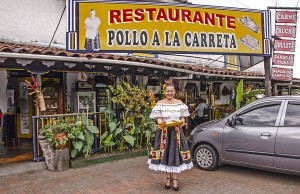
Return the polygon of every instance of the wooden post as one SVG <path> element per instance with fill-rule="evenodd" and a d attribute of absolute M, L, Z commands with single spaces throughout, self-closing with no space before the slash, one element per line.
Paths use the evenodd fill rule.
<path fill-rule="evenodd" d="M 272 96 L 271 87 L 271 75 L 270 60 L 271 57 L 270 56 L 266 56 L 264 57 L 264 61 L 265 77 L 265 93 L 266 97 Z"/>

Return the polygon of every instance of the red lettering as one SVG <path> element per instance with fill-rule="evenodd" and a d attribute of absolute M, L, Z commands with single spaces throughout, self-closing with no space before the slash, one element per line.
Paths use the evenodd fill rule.
<path fill-rule="evenodd" d="M 199 11 L 195 11 L 193 19 L 193 23 L 199 22 L 199 24 L 203 24 L 203 20 L 200 12 Z"/>
<path fill-rule="evenodd" d="M 133 21 L 132 16 L 132 9 L 124 9 L 123 12 L 123 21 L 124 23 L 131 22 Z"/>
<path fill-rule="evenodd" d="M 140 21 L 144 20 L 145 17 L 143 13 L 144 11 L 145 10 L 139 8 L 135 10 L 134 13 L 134 19 L 136 22 L 140 22 Z"/>
<path fill-rule="evenodd" d="M 110 24 L 117 23 L 121 23 L 121 18 L 120 20 L 121 12 L 120 10 L 110 10 L 109 13 L 109 20 Z"/>
<path fill-rule="evenodd" d="M 156 16 L 156 21 L 158 21 L 162 19 L 164 21 L 168 21 L 168 19 L 164 9 L 160 8 L 158 11 L 157 15 Z"/>
<path fill-rule="evenodd" d="M 205 19 L 204 23 L 207 25 L 209 22 L 211 26 L 215 26 L 215 15 L 214 14 L 210 14 L 206 12 L 203 14 L 205 15 Z"/>
<path fill-rule="evenodd" d="M 218 19 L 218 21 L 219 27 L 223 27 L 223 20 L 226 16 L 221 14 L 217 14 L 215 15 Z"/>
<path fill-rule="evenodd" d="M 235 17 L 231 16 L 227 16 L 227 20 L 226 20 L 227 22 L 227 26 L 225 26 L 229 29 L 236 29 L 235 22 Z"/>
<path fill-rule="evenodd" d="M 181 10 L 181 16 L 182 14 L 181 22 L 185 22 L 186 21 L 191 23 L 192 22 L 191 17 L 191 11 L 189 10 Z"/>
<path fill-rule="evenodd" d="M 175 22 L 179 20 L 179 9 L 175 9 L 174 12 L 175 10 L 175 18 L 173 15 L 173 10 L 172 9 L 168 9 L 168 13 L 169 19 L 170 21 Z"/>
<path fill-rule="evenodd" d="M 149 21 L 153 21 L 153 14 L 156 10 L 156 8 L 146 8 L 145 11 L 148 12 L 148 19 Z"/>

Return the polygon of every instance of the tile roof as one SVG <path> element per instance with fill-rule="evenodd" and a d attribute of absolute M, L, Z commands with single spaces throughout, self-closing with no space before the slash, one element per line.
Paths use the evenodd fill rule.
<path fill-rule="evenodd" d="M 152 64 L 161 66 L 170 67 L 181 69 L 188 70 L 195 72 L 203 73 L 214 74 L 214 76 L 222 75 L 235 76 L 245 76 L 245 79 L 247 76 L 254 77 L 264 77 L 264 75 L 260 73 L 252 72 L 245 72 L 228 70 L 221 68 L 214 68 L 203 66 L 189 64 L 172 62 L 164 61 L 157 59 L 145 58 L 141 58 L 133 56 L 123 56 L 115 54 L 101 53 L 79 53 L 67 52 L 63 49 L 57 48 L 51 48 L 40 46 L 22 44 L 18 44 L 5 42 L 0 42 L 0 52 L 17 53 L 27 54 L 44 55 L 62 56 L 71 57 L 83 57 L 90 58 L 107 59 L 119 61 L 137 62 L 141 63 Z"/>

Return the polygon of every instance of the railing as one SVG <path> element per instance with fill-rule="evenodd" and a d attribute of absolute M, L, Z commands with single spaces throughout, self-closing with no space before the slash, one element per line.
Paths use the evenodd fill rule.
<path fill-rule="evenodd" d="M 47 124 L 52 124 L 53 120 L 57 118 L 63 118 L 70 117 L 74 119 L 77 117 L 81 120 L 81 113 L 77 113 L 79 114 L 70 114 L 50 115 L 36 116 L 32 116 L 32 130 L 33 138 L 32 137 L 33 144 L 33 160 L 36 161 L 44 160 L 43 154 L 39 144 L 37 140 L 37 137 L 39 129 L 43 127 Z M 101 147 L 101 134 L 106 131 L 107 131 L 106 118 L 105 114 L 101 113 L 89 113 L 89 117 L 93 122 L 94 126 L 97 126 L 99 130 L 99 134 L 95 134 L 93 148 L 93 152 L 97 152 Z M 69 140 L 69 148 L 71 148 L 71 143 Z"/>

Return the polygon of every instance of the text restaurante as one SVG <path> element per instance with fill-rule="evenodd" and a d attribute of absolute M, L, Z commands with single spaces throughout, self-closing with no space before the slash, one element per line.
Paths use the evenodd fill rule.
<path fill-rule="evenodd" d="M 143 9 L 141 8 L 136 9 L 111 10 L 110 10 L 108 14 L 109 18 L 108 19 L 109 24 L 115 24 L 135 22 L 141 22 L 145 20 L 149 22 L 165 21 L 166 22 L 178 22 L 176 21 L 191 23 L 198 23 L 204 25 L 216 26 L 221 27 L 225 27 L 228 29 L 236 29 L 235 21 L 235 17 L 221 14 L 210 13 L 206 12 L 201 13 L 200 11 L 195 11 L 193 14 L 190 10 L 182 9 L 174 9 L 170 8 L 166 9 L 160 8 L 147 8 Z"/>

